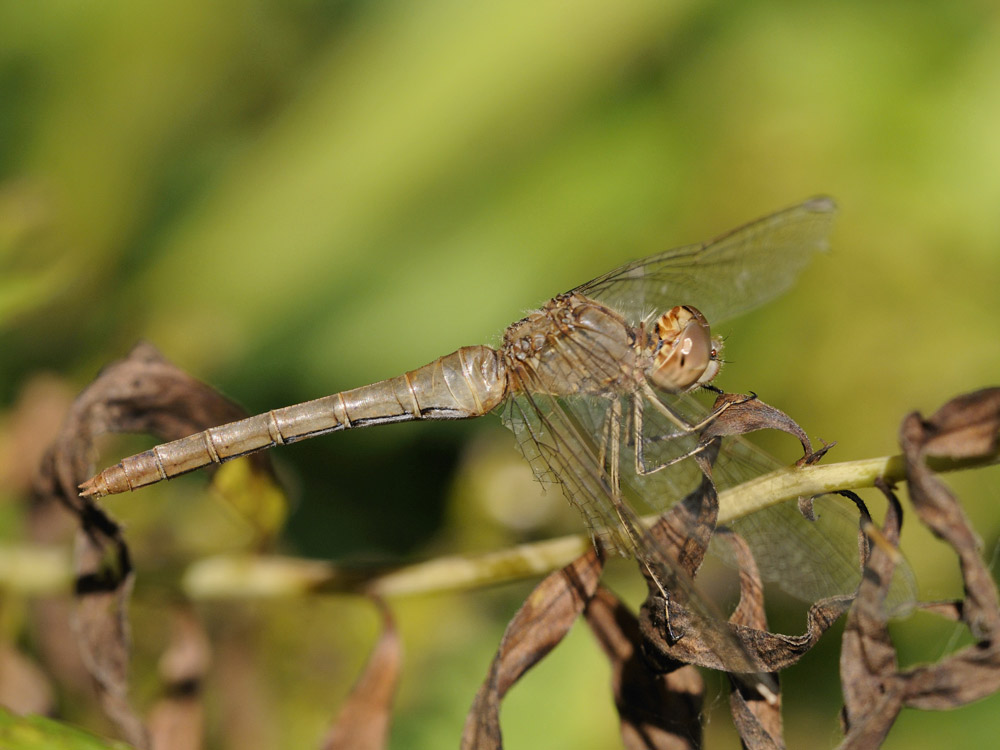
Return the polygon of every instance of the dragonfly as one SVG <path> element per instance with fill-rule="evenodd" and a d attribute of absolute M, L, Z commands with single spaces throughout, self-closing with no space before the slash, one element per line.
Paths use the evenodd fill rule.
<path fill-rule="evenodd" d="M 698 431 L 719 415 L 696 396 L 710 386 L 722 366 L 721 343 L 710 327 L 765 303 L 790 288 L 814 255 L 826 248 L 837 206 L 829 197 L 816 197 L 733 230 L 709 242 L 675 248 L 627 264 L 560 295 L 506 329 L 501 347 L 467 346 L 400 376 L 218 426 L 128 457 L 80 485 L 82 494 L 94 498 L 136 489 L 225 460 L 331 432 L 404 421 L 465 419 L 498 411 L 539 480 L 557 483 L 602 545 L 638 559 L 659 581 L 675 583 L 686 580 L 637 520 L 645 510 L 665 510 L 697 486 L 704 474 L 691 457 L 698 449 Z M 805 519 L 793 501 L 764 509 L 731 524 L 751 545 L 763 574 L 802 599 L 854 592 L 859 578 L 856 513 L 832 503 L 820 510 L 824 524 Z M 778 467 L 778 463 L 740 436 L 724 439 L 712 476 L 721 489 Z"/>

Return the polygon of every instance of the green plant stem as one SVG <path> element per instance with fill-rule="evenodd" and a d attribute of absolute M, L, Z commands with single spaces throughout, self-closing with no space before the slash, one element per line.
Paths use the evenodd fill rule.
<path fill-rule="evenodd" d="M 193 600 L 293 596 L 312 592 L 370 594 L 387 597 L 477 588 L 505 582 L 544 575 L 567 564 L 590 548 L 590 536 L 571 535 L 478 555 L 454 555 L 405 566 L 352 568 L 323 561 L 276 556 L 232 554 L 207 557 L 190 565 L 181 580 L 185 593 Z M 905 480 L 904 459 L 899 455 L 825 465 L 783 468 L 719 493 L 721 525 L 770 505 L 801 497 L 844 489 L 870 488 L 879 477 L 891 483 Z M 66 594 L 71 588 L 73 578 L 69 555 L 62 549 L 25 545 L 0 545 L 0 586 L 28 595 Z M 931 468 L 940 473 L 995 464 L 1000 456 L 974 460 L 930 459 Z M 643 517 L 643 523 L 652 523 L 657 516 Z"/>
<path fill-rule="evenodd" d="M 296 593 L 306 590 L 365 593 L 388 597 L 475 588 L 543 575 L 566 565 L 589 548 L 590 536 L 570 535 L 475 556 L 449 556 L 388 570 L 351 571 L 323 562 L 275 558 L 220 556 L 199 561 L 191 566 L 184 578 L 185 589 L 193 598 L 246 597 Z M 893 484 L 905 480 L 905 463 L 901 455 L 818 466 L 782 468 L 720 493 L 720 523 L 725 523 L 777 503 L 836 490 L 871 488 L 879 477 Z M 931 468 L 940 473 L 994 464 L 1000 456 L 994 455 L 985 459 L 973 460 L 931 459 Z M 650 525 L 658 516 L 648 516 L 641 520 Z"/>

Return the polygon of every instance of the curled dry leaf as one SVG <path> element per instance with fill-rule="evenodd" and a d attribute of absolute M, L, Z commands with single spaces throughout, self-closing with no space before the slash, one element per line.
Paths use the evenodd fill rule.
<path fill-rule="evenodd" d="M 749 750 L 783 747 L 780 692 L 772 702 L 763 700 L 757 691 L 748 690 L 746 685 L 737 680 L 731 680 L 730 707 L 734 722 L 745 747 Z M 736 608 L 730 617 L 730 623 L 755 629 L 759 631 L 767 631 L 767 621 L 764 603 L 763 585 L 757 565 L 749 548 L 740 536 L 721 528 L 718 532 L 723 535 L 733 549 L 734 557 L 739 569 L 740 597 Z M 778 674 L 773 673 L 774 682 L 778 685 Z"/>
<path fill-rule="evenodd" d="M 845 733 L 844 747 L 872 747 L 880 744 L 888 732 L 902 704 L 896 680 L 898 664 L 895 650 L 889 637 L 885 604 L 895 564 L 892 553 L 877 544 L 868 554 L 865 573 L 845 625 L 840 660 L 844 706 L 841 717 Z M 898 545 L 902 516 L 902 510 L 898 500 L 885 484 L 879 486 L 888 499 L 888 508 L 881 535 L 894 547 Z"/>
<path fill-rule="evenodd" d="M 754 395 L 750 397 L 722 392 L 715 401 L 713 411 L 726 407 L 719 417 L 708 424 L 701 433 L 701 441 L 705 443 L 728 435 L 741 435 L 767 429 L 776 429 L 787 433 L 797 438 L 802 446 L 806 459 L 813 455 L 812 446 L 805 432 L 798 424 L 782 411 L 762 401 Z M 823 454 L 831 446 L 827 446 L 822 450 Z"/>
<path fill-rule="evenodd" d="M 596 591 L 603 568 L 603 561 L 597 551 L 592 549 L 567 566 L 547 576 L 531 593 L 508 625 L 492 663 L 486 680 L 478 692 L 466 719 L 461 746 L 463 750 L 501 748 L 502 742 L 499 720 L 500 703 L 511 686 L 560 642 Z"/>
<path fill-rule="evenodd" d="M 979 553 L 979 540 L 952 493 L 928 468 L 925 458 L 943 456 L 962 459 L 997 458 L 1000 429 L 1000 388 L 990 388 L 956 397 L 926 421 L 914 412 L 905 419 L 900 430 L 900 440 L 905 454 L 910 493 L 915 512 L 932 531 L 954 548 L 959 559 L 966 595 L 960 607 L 961 618 L 978 642 L 928 667 L 917 668 L 905 674 L 906 704 L 912 707 L 934 709 L 952 708 L 979 699 L 1000 689 L 1000 610 L 996 588 L 989 570 Z"/>
<path fill-rule="evenodd" d="M 1000 627 L 997 593 L 991 577 L 979 554 L 980 542 L 955 497 L 928 467 L 925 459 L 932 456 L 965 459 L 997 455 L 1000 426 L 1000 387 L 959 396 L 946 404 L 928 420 L 923 420 L 917 412 L 906 416 L 900 430 L 900 440 L 904 453 L 911 497 L 915 511 L 923 522 L 939 537 L 952 546 L 959 558 L 966 591 L 963 618 L 976 636 L 992 637 Z"/>
<path fill-rule="evenodd" d="M 1000 389 L 987 389 L 955 398 L 926 421 L 916 412 L 905 417 L 900 432 L 912 504 L 920 520 L 954 549 L 960 564 L 967 597 L 961 603 L 928 605 L 926 609 L 952 619 L 960 616 L 979 642 L 931 664 L 899 672 L 895 652 L 888 634 L 884 603 L 893 570 L 893 555 L 876 544 L 866 565 L 866 573 L 845 629 L 841 666 L 845 699 L 843 748 L 866 748 L 880 745 L 903 706 L 925 709 L 950 709 L 981 698 L 1000 689 L 1000 613 L 996 588 L 978 550 L 978 540 L 956 498 L 928 467 L 927 457 L 947 457 L 956 459 L 995 458 L 1000 427 Z M 901 512 L 898 501 L 889 486 L 880 486 L 890 501 L 883 536 L 893 545 L 898 543 Z"/>
<path fill-rule="evenodd" d="M 82 660 L 95 683 L 104 710 L 128 742 L 139 747 L 149 746 L 145 729 L 128 700 L 128 667 L 130 647 L 129 630 L 126 610 L 134 579 L 129 551 L 119 526 L 97 506 L 76 497 L 76 485 L 87 471 L 77 471 L 81 466 L 86 467 L 85 460 L 77 451 L 82 448 L 60 437 L 52 450 L 46 455 L 35 485 L 35 498 L 41 502 L 60 502 L 78 515 L 80 524 L 74 565 L 76 577 L 76 606 L 72 618 L 72 628 Z M 71 430 L 74 414 L 66 421 Z"/>
<path fill-rule="evenodd" d="M 382 616 L 382 632 L 374 648 L 364 671 L 355 684 L 322 745 L 322 750 L 380 750 L 388 746 L 392 702 L 395 694 L 402 661 L 402 650 L 401 641 L 388 607 L 381 599 L 373 598 Z"/>
<path fill-rule="evenodd" d="M 198 382 L 169 363 L 149 344 L 139 344 L 122 360 L 105 368 L 74 402 L 53 445 L 43 459 L 32 490 L 38 504 L 59 503 L 76 516 L 80 525 L 75 563 L 77 602 L 72 624 L 83 660 L 96 684 L 104 709 L 130 743 L 143 747 L 148 746 L 148 735 L 128 701 L 129 630 L 126 610 L 134 578 L 129 550 L 119 525 L 94 501 L 78 494 L 77 485 L 92 473 L 96 438 L 108 432 L 148 432 L 162 439 L 174 439 L 241 416 L 241 410 L 204 384 Z"/>
<path fill-rule="evenodd" d="M 693 580 L 703 562 L 716 528 L 719 507 L 716 489 L 709 476 L 704 476 L 699 487 L 661 516 L 650 528 L 648 533 L 663 552 L 678 564 L 683 573 Z M 661 595 L 660 589 L 648 575 L 650 595 Z M 685 601 L 685 591 L 671 591 L 672 595 L 680 601 Z M 714 458 L 715 447 L 698 455 L 704 459 L 711 453 Z"/>
<path fill-rule="evenodd" d="M 647 652 L 655 658 L 658 667 L 666 671 L 685 664 L 706 665 L 725 671 L 727 665 L 747 663 L 747 657 L 752 658 L 735 636 L 733 628 L 711 613 L 689 609 L 687 592 L 682 589 L 671 590 L 669 599 L 665 599 L 658 582 L 647 575 L 649 593 L 641 608 L 640 628 L 647 641 Z M 657 520 L 648 533 L 665 553 L 677 562 L 682 572 L 692 579 L 703 561 L 713 534 L 718 514 L 718 497 L 711 479 L 706 475 L 699 487 Z M 698 455 L 706 457 L 711 450 Z"/>
<path fill-rule="evenodd" d="M 614 594 L 602 587 L 586 605 L 585 619 L 612 665 L 612 689 L 619 717 L 624 745 L 627 750 L 692 750 L 701 746 L 701 711 L 704 695 L 704 682 L 694 667 L 686 666 L 667 672 L 654 669 L 642 653 L 642 639 L 637 619 Z"/>
<path fill-rule="evenodd" d="M 704 635 L 713 629 L 699 616 L 673 601 L 665 605 L 661 601 L 658 605 L 651 599 L 643 607 L 640 623 L 650 652 L 664 659 L 725 671 L 725 664 L 718 654 L 718 647 Z M 794 664 L 817 643 L 822 634 L 850 607 L 852 596 L 826 598 L 814 604 L 808 609 L 805 633 L 797 636 L 784 635 L 743 625 L 730 624 L 728 628 L 735 640 L 761 671 L 774 672 Z M 674 638 L 670 638 L 669 632 L 674 632 Z"/>
<path fill-rule="evenodd" d="M 705 613 L 688 610 L 682 592 L 673 592 L 669 602 L 665 602 L 659 589 L 651 584 L 650 595 L 642 607 L 641 626 L 651 652 L 664 660 L 724 670 L 726 663 L 738 663 L 729 652 L 735 647 L 743 652 L 743 657 L 764 673 L 772 673 L 795 662 L 814 645 L 822 634 L 849 606 L 852 597 L 834 597 L 816 602 L 807 613 L 807 631 L 800 637 L 769 633 L 765 624 L 748 611 L 738 612 L 738 619 L 725 625 L 709 622 Z M 805 432 L 784 413 L 757 399 L 721 393 L 714 407 L 730 404 L 704 431 L 701 442 L 704 449 L 697 455 L 705 476 L 700 487 L 662 516 L 649 532 L 680 565 L 689 576 L 693 577 L 703 561 L 716 528 L 718 500 L 711 478 L 711 468 L 722 436 L 743 434 L 763 429 L 777 429 L 795 436 L 803 446 L 805 462 L 812 463 L 824 454 L 830 445 L 814 453 Z M 743 577 L 741 596 L 748 601 L 757 596 L 749 591 L 750 580 Z M 760 586 L 760 581 L 754 564 L 753 586 Z"/>

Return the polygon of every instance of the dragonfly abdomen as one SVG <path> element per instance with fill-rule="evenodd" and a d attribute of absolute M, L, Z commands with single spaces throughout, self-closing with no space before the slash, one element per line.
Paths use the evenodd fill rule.
<path fill-rule="evenodd" d="M 278 409 L 212 428 L 124 459 L 81 485 L 82 494 L 97 497 L 133 490 L 207 466 L 268 448 L 340 430 L 402 421 L 456 419 L 482 416 L 500 404 L 507 392 L 507 379 L 503 361 L 495 350 L 484 346 L 464 347 L 429 364 L 400 376 L 315 400 Z"/>

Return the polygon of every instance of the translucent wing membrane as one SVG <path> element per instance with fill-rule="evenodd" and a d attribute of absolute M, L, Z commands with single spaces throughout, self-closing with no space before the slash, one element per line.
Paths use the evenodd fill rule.
<path fill-rule="evenodd" d="M 619 520 L 610 494 L 609 477 L 601 467 L 599 455 L 600 447 L 571 421 L 559 399 L 545 394 L 524 394 L 510 400 L 504 410 L 503 423 L 515 433 L 519 448 L 540 481 L 559 484 L 568 500 L 584 517 L 588 528 L 606 550 L 641 557 Z"/>
<path fill-rule="evenodd" d="M 561 482 L 568 498 L 578 507 L 596 536 L 617 551 L 656 561 L 662 556 L 655 550 L 634 548 L 648 543 L 646 537 L 637 541 L 624 534 L 613 501 L 609 449 L 617 445 L 622 500 L 635 515 L 664 511 L 697 487 L 703 476 L 695 461 L 687 457 L 697 446 L 697 435 L 681 429 L 640 392 L 616 397 L 575 396 L 557 399 L 550 396 L 518 397 L 508 408 L 505 419 L 539 477 Z M 858 543 L 859 513 L 854 505 L 840 496 L 825 495 L 814 500 L 815 520 L 806 519 L 794 500 L 772 505 L 728 524 L 749 544 L 763 577 L 791 595 L 809 602 L 825 597 L 852 594 L 862 575 Z M 780 467 L 780 463 L 743 437 L 725 437 L 712 475 L 720 491 Z M 701 422 L 711 411 L 694 396 L 657 394 L 675 415 L 689 424 Z M 889 605 L 892 609 L 914 601 L 916 593 L 911 572 L 903 563 L 894 583 Z M 724 559 L 731 559 L 728 545 L 713 543 L 712 551 Z M 636 463 L 636 445 L 641 445 L 641 462 Z M 641 412 L 640 425 L 636 424 L 637 405 Z M 610 437 L 611 430 L 618 430 L 617 440 Z"/>
<path fill-rule="evenodd" d="M 677 304 L 692 305 L 698 308 L 713 325 L 758 306 L 788 290 L 815 252 L 825 249 L 836 208 L 831 198 L 817 197 L 744 226 L 707 243 L 681 247 L 626 264 L 579 287 L 573 291 L 604 303 L 623 314 L 630 323 L 636 324 L 651 312 L 668 310 Z"/>
<path fill-rule="evenodd" d="M 808 602 L 827 597 L 853 594 L 860 580 L 859 510 L 850 500 L 836 494 L 826 494 L 812 498 L 813 519 L 806 518 L 795 499 L 768 506 L 727 524 L 747 542 L 759 567 L 762 577 L 793 596 Z M 742 436 L 730 436 L 723 439 L 719 456 L 713 468 L 713 477 L 719 489 L 724 490 L 782 467 L 782 463 Z M 899 562 L 887 602 L 888 611 L 903 610 L 914 602 L 918 596 L 913 572 L 905 562 Z M 692 422 L 703 420 L 710 410 L 694 397 L 682 401 L 685 417 Z M 670 430 L 672 426 L 654 414 L 652 424 L 646 425 L 652 435 Z M 712 551 L 724 559 L 731 559 L 730 545 L 713 542 Z M 652 487 L 647 487 L 643 492 L 647 498 L 666 498 Z"/>
<path fill-rule="evenodd" d="M 723 618 L 707 598 L 699 593 L 690 577 L 656 545 L 649 533 L 644 530 L 632 508 L 616 489 L 612 477 L 601 465 L 609 459 L 607 446 L 603 441 L 595 442 L 587 429 L 564 408 L 565 400 L 548 394 L 529 392 L 512 400 L 504 411 L 504 423 L 514 431 L 519 445 L 538 476 L 544 480 L 557 479 L 567 498 L 585 517 L 597 540 L 617 551 L 632 555 L 642 562 L 659 584 L 685 601 L 690 609 L 704 618 L 702 627 L 712 629 L 706 640 L 719 646 L 717 654 L 731 672 L 749 674 L 756 671 L 751 658 L 728 629 Z M 602 434 L 612 439 L 610 430 Z M 762 684 L 770 686 L 767 677 Z M 523 374 L 530 380 L 530 371 Z"/>
<path fill-rule="evenodd" d="M 643 514 L 665 510 L 697 487 L 703 475 L 694 461 L 683 459 L 697 447 L 697 435 L 689 431 L 683 431 L 675 424 L 643 403 L 641 392 L 617 397 L 618 406 L 611 398 L 599 399 L 581 396 L 564 399 L 565 407 L 572 419 L 580 423 L 586 432 L 597 435 L 613 430 L 618 431 L 619 461 L 625 491 L 638 512 Z M 706 415 L 692 396 L 667 396 L 671 408 L 690 425 Z M 642 467 L 637 469 L 636 454 L 636 441 L 641 439 Z M 642 416 L 638 418 L 635 408 L 637 403 L 643 406 Z M 640 475 L 641 470 L 654 473 Z M 641 426 L 636 424 L 637 418 L 641 420 Z"/>

